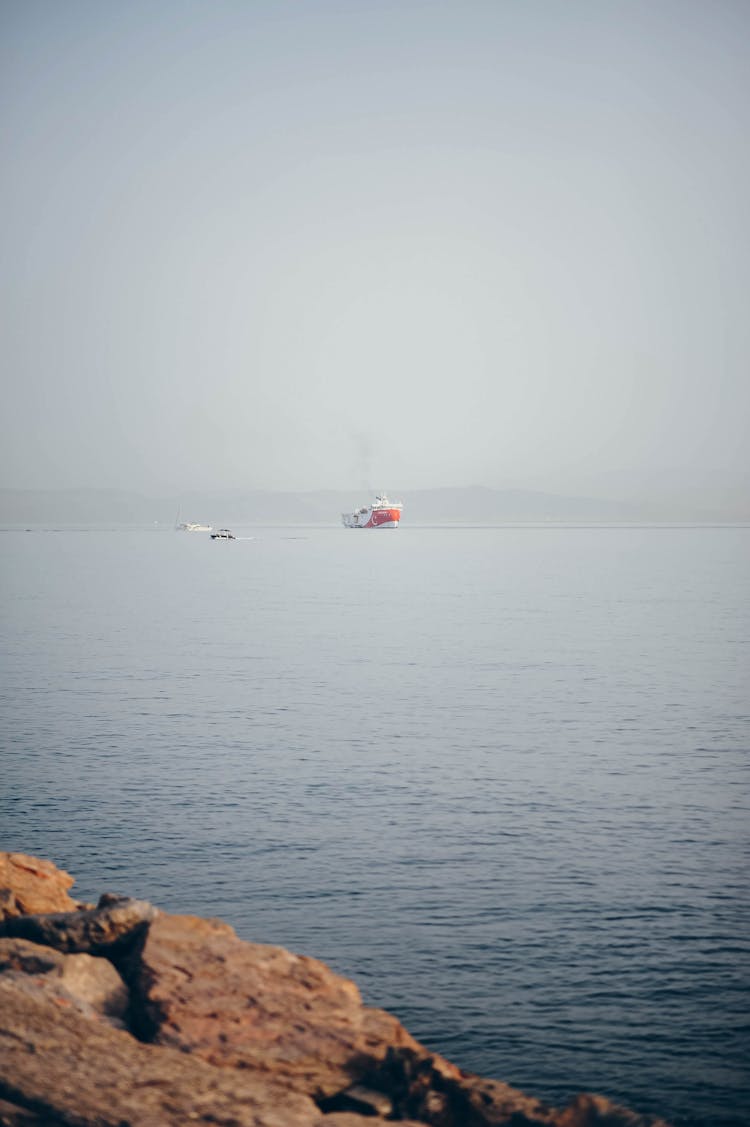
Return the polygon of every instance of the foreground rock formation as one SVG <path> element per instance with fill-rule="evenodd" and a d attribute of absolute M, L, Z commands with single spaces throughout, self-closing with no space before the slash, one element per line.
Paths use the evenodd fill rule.
<path fill-rule="evenodd" d="M 159 912 L 146 902 L 104 894 L 96 907 L 78 904 L 67 895 L 73 879 L 48 862 L 18 854 L 0 854 L 0 1127 L 171 1127 L 188 1123 L 244 1127 L 375 1127 L 396 1121 L 422 1127 L 667 1127 L 662 1121 L 638 1115 L 597 1096 L 581 1095 L 564 1109 L 556 1110 L 502 1083 L 468 1074 L 419 1044 L 391 1014 L 363 1005 L 357 987 L 315 959 L 240 940 L 228 924 Z"/>

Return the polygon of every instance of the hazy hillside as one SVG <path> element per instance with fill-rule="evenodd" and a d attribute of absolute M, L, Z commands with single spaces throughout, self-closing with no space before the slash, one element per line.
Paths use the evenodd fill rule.
<path fill-rule="evenodd" d="M 51 526 L 74 524 L 173 526 L 179 512 L 179 519 L 217 525 L 323 523 L 338 524 L 341 512 L 360 505 L 368 498 L 360 489 L 349 492 L 335 491 L 296 492 L 240 491 L 229 493 L 186 493 L 182 497 L 152 498 L 125 491 L 103 490 L 28 491 L 0 490 L 0 523 L 7 525 L 40 524 Z M 475 487 L 412 491 L 403 495 L 394 491 L 390 496 L 404 500 L 404 524 L 435 524 L 456 523 L 489 524 L 511 522 L 605 522 L 653 520 L 747 520 L 748 513 L 660 507 L 564 496 L 521 490 L 497 490 Z"/>

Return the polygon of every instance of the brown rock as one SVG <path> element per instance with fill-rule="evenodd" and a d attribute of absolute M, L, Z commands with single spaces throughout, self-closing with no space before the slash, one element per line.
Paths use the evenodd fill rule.
<path fill-rule="evenodd" d="M 472 1075 L 465 1075 L 457 1081 L 439 1079 L 433 1086 L 445 1095 L 446 1105 L 450 1111 L 450 1121 L 470 1127 L 505 1127 L 509 1124 L 531 1127 L 549 1127 L 553 1124 L 557 1125 L 556 1112 L 541 1101 L 500 1081 L 488 1080 Z"/>
<path fill-rule="evenodd" d="M 183 1127 L 186 1122 L 228 1127 L 315 1127 L 322 1116 L 312 1101 L 261 1076 L 229 1072 L 170 1049 L 143 1045 L 126 1033 L 87 1020 L 77 1012 L 58 1007 L 19 988 L 16 982 L 0 979 L 0 1093 L 7 1101 L 77 1127 L 122 1127 L 123 1123 L 146 1127 Z"/>
<path fill-rule="evenodd" d="M 0 939 L 0 973 L 14 977 L 33 976 L 38 984 L 43 975 L 45 990 L 49 995 L 74 1004 L 84 1015 L 97 1019 L 101 1018 L 120 1028 L 124 1028 L 129 1002 L 128 991 L 118 972 L 107 959 L 83 954 L 65 955 L 51 948 L 41 946 L 22 939 Z"/>
<path fill-rule="evenodd" d="M 404 1047 L 421 1054 L 426 1053 L 392 1015 L 364 1007 L 356 986 L 313 958 L 294 955 L 281 948 L 242 942 L 228 924 L 191 917 L 161 914 L 149 927 L 140 956 L 140 967 L 131 984 L 135 1006 L 141 1006 L 146 1030 L 157 1043 L 189 1050 L 215 1065 L 247 1069 L 273 1075 L 296 1089 L 320 1099 L 349 1087 L 383 1061 L 389 1049 Z"/>
<path fill-rule="evenodd" d="M 23 915 L 74 910 L 78 905 L 66 892 L 74 883 L 73 878 L 50 862 L 18 853 L 0 852 L 0 920 Z"/>
<path fill-rule="evenodd" d="M 389 1094 L 397 1115 L 408 1116 L 432 1127 L 537 1127 L 552 1127 L 557 1123 L 555 1111 L 536 1099 L 499 1081 L 487 1080 L 458 1070 L 438 1056 L 414 1053 L 406 1048 L 395 1052 L 390 1051 L 377 1072 L 366 1077 L 366 1081 Z M 336 1101 L 346 1098 L 355 1090 L 350 1090 L 335 1097 Z"/>
<path fill-rule="evenodd" d="M 19 989 L 17 983 L 0 978 L 0 1094 L 0 1126 L 5 1127 L 126 1127 L 184 1127 L 187 1123 L 217 1127 L 387 1127 L 385 1119 L 356 1115 L 324 1115 L 310 1099 L 263 1076 L 219 1069 L 166 1047 L 143 1045 L 126 1033 L 91 1023 L 75 1011 L 57 1007 L 46 998 Z M 421 1127 L 406 1122 L 403 1127 Z"/>
<path fill-rule="evenodd" d="M 46 974 L 60 967 L 64 958 L 61 953 L 51 948 L 33 943 L 24 939 L 6 939 L 0 939 L 0 974 L 15 972 L 33 975 Z"/>
<path fill-rule="evenodd" d="M 146 901 L 105 896 L 98 907 L 71 912 L 19 916 L 5 919 L 0 925 L 0 936 L 21 938 L 68 953 L 107 953 L 132 943 L 145 929 L 147 923 L 157 915 L 156 909 Z"/>
<path fill-rule="evenodd" d="M 663 1119 L 644 1116 L 615 1104 L 601 1096 L 589 1094 L 579 1094 L 560 1114 L 555 1127 L 669 1127 Z"/>
<path fill-rule="evenodd" d="M 293 955 L 284 949 L 241 941 L 227 924 L 192 917 L 161 914 L 150 925 L 131 976 L 131 990 L 146 1036 L 161 1044 L 189 1051 L 214 1065 L 272 1077 L 318 1100 L 328 1118 L 361 1112 L 374 1124 L 373 1113 L 438 1127 L 667 1127 L 660 1123 L 617 1108 L 600 1097 L 581 1097 L 562 1113 L 505 1084 L 467 1074 L 417 1043 L 391 1014 L 363 1006 L 356 986 L 314 959 Z"/>
<path fill-rule="evenodd" d="M 601 1096 L 579 1095 L 563 1110 L 549 1107 L 541 1101 L 502 1082 L 464 1073 L 457 1078 L 444 1075 L 439 1057 L 434 1062 L 421 1060 L 413 1062 L 405 1096 L 400 1099 L 399 1106 L 412 1117 L 432 1127 L 669 1127 L 663 1120 L 641 1115 L 618 1106 Z M 397 1063 L 404 1068 L 404 1058 Z"/>

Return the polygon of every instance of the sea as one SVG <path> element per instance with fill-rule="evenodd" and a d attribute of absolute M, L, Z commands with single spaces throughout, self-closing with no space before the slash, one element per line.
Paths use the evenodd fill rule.
<path fill-rule="evenodd" d="M 74 894 L 87 901 L 108 890 L 147 898 L 169 911 L 223 917 L 245 938 L 316 956 L 357 982 L 367 1003 L 393 1011 L 419 1040 L 466 1069 L 504 1080 L 558 1106 L 580 1091 L 593 1091 L 682 1127 L 745 1127 L 750 1121 L 750 981 L 748 765 L 750 754 L 750 527 L 582 526 L 409 527 L 406 514 L 399 530 L 360 531 L 335 527 L 235 528 L 236 541 L 149 528 L 7 528 L 0 532 L 3 634 L 0 847 L 49 858 L 76 877 Z"/>

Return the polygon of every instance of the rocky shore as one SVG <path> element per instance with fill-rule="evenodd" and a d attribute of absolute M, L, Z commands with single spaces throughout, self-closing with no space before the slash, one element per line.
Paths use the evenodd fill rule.
<path fill-rule="evenodd" d="M 49 862 L 20 854 L 0 853 L 0 1127 L 178 1127 L 188 1123 L 230 1127 L 380 1127 L 392 1122 L 443 1127 L 667 1127 L 664 1122 L 618 1107 L 599 1095 L 578 1095 L 565 1109 L 554 1109 L 501 1082 L 471 1075 L 419 1044 L 390 1013 L 363 1005 L 356 985 L 316 960 L 275 947 L 242 941 L 223 921 L 163 913 L 145 901 L 105 893 L 96 906 L 77 903 L 69 894 L 74 879 Z"/>

